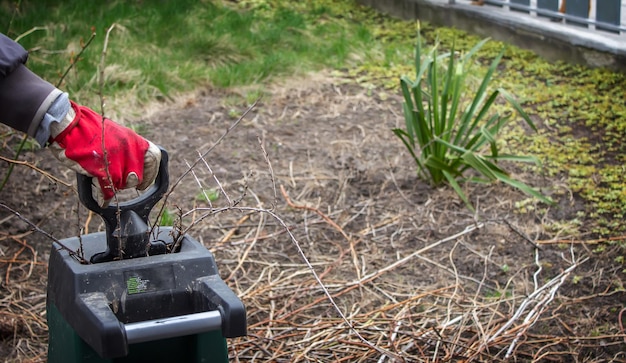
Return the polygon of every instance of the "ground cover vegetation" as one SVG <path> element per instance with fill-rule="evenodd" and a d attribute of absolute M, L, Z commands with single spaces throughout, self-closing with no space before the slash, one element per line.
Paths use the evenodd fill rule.
<path fill-rule="evenodd" d="M 478 186 L 451 183 L 456 193 L 428 186 L 418 178 L 413 158 L 392 130 L 404 127 L 402 81 L 415 77 L 417 24 L 388 17 L 347 0 L 291 1 L 283 0 L 199 1 L 152 2 L 0 1 L 0 29 L 32 51 L 28 66 L 52 82 L 62 79 L 61 86 L 80 102 L 95 106 L 105 104 L 105 114 L 172 148 L 172 175 L 181 174 L 186 165 L 175 155 L 192 154 L 221 136 L 255 100 L 261 99 L 256 114 L 231 133 L 232 145 L 211 159 L 227 175 L 233 190 L 249 190 L 252 205 L 258 206 L 264 198 L 254 193 L 254 181 L 282 180 L 289 191 L 268 188 L 267 194 L 282 195 L 288 206 L 275 210 L 296 222 L 287 229 L 301 240 L 314 266 L 298 264 L 293 246 L 273 240 L 286 234 L 284 228 L 273 228 L 264 214 L 216 214 L 214 221 L 191 232 L 219 241 L 208 246 L 219 254 L 223 276 L 247 304 L 251 337 L 232 342 L 231 355 L 241 361 L 439 361 L 457 359 L 497 362 L 513 355 L 520 361 L 548 359 L 600 361 L 624 359 L 623 298 L 626 248 L 624 218 L 626 199 L 623 141 L 626 128 L 626 75 L 559 62 L 549 63 L 530 52 L 492 40 L 485 41 L 472 57 L 473 70 L 465 79 L 468 89 L 480 90 L 482 75 L 493 70 L 485 95 L 504 88 L 518 103 L 496 96 L 486 116 L 504 115 L 511 120 L 483 133 L 487 153 L 496 146 L 499 155 L 529 155 L 539 162 L 521 164 L 503 160 L 496 167 L 508 170 L 511 179 L 526 183 L 541 194 L 525 195 L 497 182 Z M 0 307 L 0 352 L 10 361 L 45 361 L 45 253 L 48 241 L 3 214 Z M 56 203 L 71 194 L 71 188 L 41 186 L 44 178 L 20 165 L 21 178 L 13 178 L 0 193 L 3 203 L 22 193 L 19 211 L 45 229 L 54 229 L 50 215 L 74 221 L 76 212 Z M 197 224 L 197 205 L 231 201 L 220 186 L 195 185 L 168 211 L 166 224 Z M 483 40 L 467 33 L 422 23 L 419 30 L 426 49 L 466 54 Z M 256 170 L 240 182 L 245 166 L 258 162 L 265 171 L 268 159 L 249 149 L 250 135 L 262 129 L 276 176 Z M 22 137 L 3 127 L 0 137 L 2 158 L 13 159 Z M 18 159 L 56 170 L 32 145 Z M 28 198 L 29 186 L 21 182 L 26 174 L 37 180 L 37 197 Z M 320 293 L 318 280 L 311 277 L 311 268 L 322 270 L 327 294 Z M 99 228 L 90 217 L 76 223 L 84 232 Z M 104 68 L 101 60 L 107 30 L 110 34 Z M 348 319 L 337 319 L 336 309 L 347 311 Z M 318 82 L 311 72 L 331 79 Z M 339 305 L 327 303 L 330 295 L 339 301 Z M 467 210 L 459 195 L 476 210 Z M 188 96 L 199 89 L 204 98 Z M 535 226 L 522 232 L 519 225 Z M 41 211 L 31 211 L 39 202 Z"/>
<path fill-rule="evenodd" d="M 216 87 L 251 85 L 249 101 L 263 94 L 263 83 L 277 78 L 328 67 L 353 78 L 364 87 L 382 86 L 391 91 L 398 91 L 400 76 L 414 74 L 412 58 L 416 35 L 415 24 L 389 18 L 347 2 L 320 1 L 289 4 L 279 1 L 198 2 L 194 1 L 164 2 L 157 6 L 117 1 L 105 5 L 90 3 L 79 6 L 23 1 L 16 3 L 3 1 L 0 16 L 6 32 L 31 50 L 30 68 L 53 82 L 61 77 L 93 33 L 98 34 L 60 85 L 80 102 L 97 105 L 99 91 L 96 77 L 105 31 L 115 23 L 115 31 L 108 51 L 104 87 L 110 116 L 124 122 L 136 119 L 143 105 L 209 84 Z M 524 129 L 502 130 L 503 150 L 520 150 L 539 159 L 542 166 L 532 170 L 547 176 L 563 175 L 565 188 L 554 192 L 579 194 L 591 204 L 575 218 L 553 227 L 577 234 L 577 225 L 586 224 L 584 233 L 610 235 L 626 229 L 622 224 L 626 192 L 622 177 L 624 153 L 622 140 L 625 109 L 623 91 L 626 81 L 623 75 L 600 69 L 590 69 L 562 62 L 550 63 L 527 51 L 507 46 L 500 69 L 494 76 L 493 87 L 505 87 L 520 100 L 526 110 L 545 125 L 537 135 L 527 135 Z M 426 23 L 422 32 L 426 43 L 437 43 L 442 50 L 451 49 L 454 43 L 458 51 L 467 51 L 482 39 L 451 29 L 429 27 Z M 491 40 L 476 53 L 480 60 L 476 72 L 483 73 L 505 44 Z M 520 210 L 527 210 L 533 201 L 520 201 Z M 556 140 L 549 136 L 554 129 L 560 134 Z M 511 107 L 502 106 L 498 112 L 511 112 Z"/>

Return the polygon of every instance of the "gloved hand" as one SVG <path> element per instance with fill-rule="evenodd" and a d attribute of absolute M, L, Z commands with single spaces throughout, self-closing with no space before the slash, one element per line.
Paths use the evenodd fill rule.
<path fill-rule="evenodd" d="M 101 115 L 88 108 L 71 102 L 70 110 L 62 122 L 50 124 L 50 147 L 55 157 L 68 167 L 77 172 L 97 179 L 104 199 L 104 205 L 108 204 L 118 190 L 136 187 L 141 190 L 145 189 L 153 183 L 157 175 L 161 156 L 159 148 L 133 131 L 116 123 L 109 119 L 104 119 L 104 132 L 107 166 L 102 148 L 103 124 L 103 119 Z"/>

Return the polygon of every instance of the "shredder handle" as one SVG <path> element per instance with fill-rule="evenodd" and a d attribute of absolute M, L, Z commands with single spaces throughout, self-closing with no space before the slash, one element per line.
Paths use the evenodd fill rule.
<path fill-rule="evenodd" d="M 114 231 L 118 221 L 119 214 L 131 211 L 135 212 L 143 219 L 147 221 L 148 216 L 153 207 L 163 196 L 167 191 L 169 184 L 168 161 L 169 158 L 166 150 L 159 147 L 161 154 L 161 159 L 157 175 L 154 184 L 147 189 L 145 193 L 131 200 L 118 203 L 112 203 L 105 207 L 100 206 L 92 194 L 92 178 L 84 175 L 80 173 L 76 173 L 78 194 L 81 203 L 90 210 L 102 217 L 108 227 L 112 227 L 111 231 Z"/>
<path fill-rule="evenodd" d="M 171 338 L 202 333 L 218 330 L 222 329 L 222 318 L 220 312 L 216 310 L 167 318 L 150 320 L 134 323 L 124 324 L 125 331 L 128 344 L 132 344 Z"/>
<path fill-rule="evenodd" d="M 86 208 L 99 215 L 104 221 L 106 229 L 107 250 L 91 256 L 90 263 L 108 262 L 119 258 L 124 259 L 139 257 L 143 257 L 150 254 L 161 254 L 166 252 L 166 246 L 150 241 L 148 221 L 151 210 L 162 198 L 169 188 L 168 155 L 165 149 L 160 148 L 161 156 L 158 172 L 154 184 L 141 195 L 131 200 L 110 204 L 104 208 L 97 202 L 92 193 L 92 178 L 80 173 L 76 173 L 78 194 L 80 201 Z"/>
<path fill-rule="evenodd" d="M 105 293 L 99 292 L 79 294 L 76 300 L 76 312 L 71 316 L 79 320 L 68 321 L 82 339 L 88 343 L 102 358 L 116 358 L 128 356 L 129 346 L 135 343 L 153 341 L 161 339 L 172 338 L 218 330 L 222 330 L 222 319 L 220 310 L 212 310 L 172 317 L 125 324 L 119 321 L 111 309 Z"/>

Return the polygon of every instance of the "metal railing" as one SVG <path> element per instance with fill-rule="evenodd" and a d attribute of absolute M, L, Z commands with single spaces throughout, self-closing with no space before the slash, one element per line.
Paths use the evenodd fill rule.
<path fill-rule="evenodd" d="M 485 0 L 483 5 L 500 7 L 512 11 L 526 13 L 532 16 L 546 18 L 553 21 L 561 21 L 567 24 L 588 28 L 610 33 L 626 35 L 626 0 Z M 466 2 L 462 0 L 449 0 L 449 3 Z M 564 1 L 566 1 L 565 6 L 562 6 Z"/>

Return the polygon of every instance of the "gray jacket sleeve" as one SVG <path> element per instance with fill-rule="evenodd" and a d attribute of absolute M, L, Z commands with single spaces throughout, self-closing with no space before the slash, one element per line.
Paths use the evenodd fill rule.
<path fill-rule="evenodd" d="M 0 79 L 4 78 L 19 66 L 26 63 L 28 56 L 27 51 L 20 45 L 4 35 L 0 33 Z"/>
<path fill-rule="evenodd" d="M 29 70 L 24 64 L 28 58 L 28 54 L 24 48 L 6 36 L 0 33 L 0 122 L 20 131 L 24 132 L 31 136 L 35 136 L 44 116 L 51 105 L 62 93 L 61 91 Z"/>

